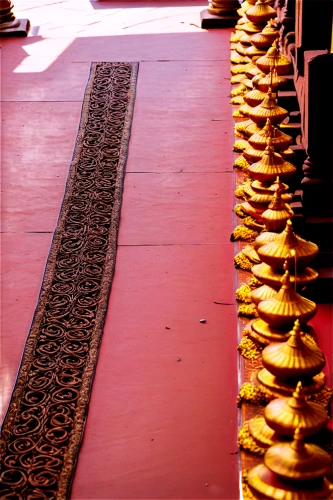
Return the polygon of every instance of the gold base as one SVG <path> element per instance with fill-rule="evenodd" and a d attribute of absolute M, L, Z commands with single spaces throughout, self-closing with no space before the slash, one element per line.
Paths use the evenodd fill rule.
<path fill-rule="evenodd" d="M 283 330 L 274 328 L 269 326 L 266 322 L 259 318 L 252 323 L 252 329 L 257 336 L 264 341 L 265 344 L 273 342 L 283 342 L 287 341 L 290 336 L 290 328 Z M 252 330 L 250 333 L 252 334 Z"/>
<path fill-rule="evenodd" d="M 247 481 L 252 491 L 257 499 L 267 499 L 267 498 L 279 500 L 315 500 L 326 499 L 330 497 L 332 492 L 330 482 L 325 478 L 321 478 L 315 481 L 287 482 L 268 469 L 264 464 L 259 464 L 259 465 L 250 470 L 247 476 Z"/>
<path fill-rule="evenodd" d="M 260 447 L 267 448 L 275 444 L 285 441 L 283 437 L 278 435 L 275 431 L 268 426 L 263 416 L 258 416 L 251 419 L 248 423 L 249 432 L 254 439 Z"/>
<path fill-rule="evenodd" d="M 272 374 L 264 368 L 257 372 L 252 373 L 251 378 L 251 382 L 257 387 L 266 392 L 274 397 L 291 397 L 296 388 L 299 379 L 294 380 L 290 379 L 287 381 L 280 381 Z M 326 379 L 326 375 L 322 372 L 308 381 L 302 381 L 303 390 L 305 395 L 311 395 L 320 392 L 325 387 Z"/>
<path fill-rule="evenodd" d="M 281 280 L 283 275 L 283 271 L 279 271 L 275 270 L 264 262 L 253 267 L 252 271 L 255 277 L 265 284 L 274 288 L 281 288 Z M 318 277 L 318 272 L 308 267 L 305 268 L 297 272 L 296 281 L 297 287 L 301 288 L 316 280 Z M 294 284 L 295 280 L 295 276 L 291 273 L 290 278 L 291 283 Z"/>

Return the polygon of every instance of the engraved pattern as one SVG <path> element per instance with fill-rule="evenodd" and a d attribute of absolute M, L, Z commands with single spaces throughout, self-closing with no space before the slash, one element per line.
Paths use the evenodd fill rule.
<path fill-rule="evenodd" d="M 10 404 L 3 425 L 0 446 L 2 463 L 0 488 L 2 499 L 67 499 L 82 436 L 114 268 L 124 172 L 132 118 L 138 63 L 93 63 L 84 99 L 79 131 L 59 220 L 49 255 L 40 296 Z"/>

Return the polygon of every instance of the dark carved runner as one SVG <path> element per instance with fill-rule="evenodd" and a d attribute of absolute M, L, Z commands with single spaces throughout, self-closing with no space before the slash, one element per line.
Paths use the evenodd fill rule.
<path fill-rule="evenodd" d="M 9 407 L 3 424 L 0 444 L 1 460 L 1 499 L 64 499 L 68 497 L 83 432 L 93 377 L 96 365 L 111 284 L 114 270 L 124 174 L 133 111 L 138 63 L 93 63 L 84 99 L 80 125 L 64 199 L 49 255 L 39 299 Z"/>

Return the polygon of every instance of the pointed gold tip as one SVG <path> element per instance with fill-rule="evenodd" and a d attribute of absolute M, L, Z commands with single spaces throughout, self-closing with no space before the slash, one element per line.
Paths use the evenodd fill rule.
<path fill-rule="evenodd" d="M 303 390 L 302 383 L 300 380 L 297 384 L 296 389 L 293 394 L 294 399 L 295 398 L 298 398 L 303 397 Z"/>

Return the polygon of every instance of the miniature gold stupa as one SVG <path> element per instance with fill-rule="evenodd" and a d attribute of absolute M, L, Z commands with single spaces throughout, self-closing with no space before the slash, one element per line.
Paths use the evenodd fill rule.
<path fill-rule="evenodd" d="M 277 11 L 269 5 L 271 0 L 258 0 L 254 6 L 247 10 L 246 17 L 253 23 L 258 25 L 262 24 L 266 24 L 269 20 L 276 17 Z"/>
<path fill-rule="evenodd" d="M 271 140 L 269 139 L 265 150 L 261 159 L 248 167 L 248 173 L 252 178 L 261 182 L 273 182 L 278 175 L 281 180 L 288 179 L 294 175 L 296 171 L 296 167 L 291 163 L 284 159 L 281 154 L 275 152 Z"/>
<path fill-rule="evenodd" d="M 298 381 L 302 382 L 304 394 L 309 395 L 319 392 L 324 388 L 326 380 L 325 374 L 321 371 L 325 364 L 325 359 L 319 348 L 308 341 L 301 330 L 299 319 L 297 319 L 287 341 L 282 343 L 274 343 L 267 346 L 262 352 L 262 362 L 264 367 L 258 372 L 254 372 L 251 376 L 251 381 L 254 385 L 259 387 L 273 397 L 282 397 L 291 396 L 296 388 Z M 261 305 L 274 300 L 274 298 L 259 304 Z"/>
<path fill-rule="evenodd" d="M 272 47 L 268 50 L 266 55 L 259 58 L 256 62 L 258 68 L 265 74 L 269 73 L 271 68 L 275 68 L 278 75 L 282 75 L 290 73 L 291 69 L 291 61 L 279 51 L 278 46 L 278 41 L 276 40 L 272 43 Z M 248 26 L 246 24 L 241 26 Z"/>
<path fill-rule="evenodd" d="M 261 247 L 258 251 L 258 253 L 262 261 L 273 268 L 282 270 L 286 260 L 288 264 L 288 269 L 293 270 L 295 269 L 295 264 L 297 261 L 297 268 L 305 268 L 314 258 L 317 254 L 319 250 L 317 245 L 311 242 L 305 240 L 295 235 L 292 226 L 292 222 L 288 219 L 285 230 L 275 239 L 275 241 Z"/>
<path fill-rule="evenodd" d="M 275 67 L 272 67 L 269 72 L 266 76 L 257 78 L 256 82 L 259 89 L 264 92 L 268 92 L 269 88 L 270 88 L 274 91 L 275 91 L 279 88 L 284 86 L 287 82 L 287 79 L 285 77 L 278 75 L 277 71 Z"/>
<path fill-rule="evenodd" d="M 282 285 L 280 290 L 272 299 L 261 302 L 258 306 L 258 311 L 259 317 L 271 327 L 275 329 L 287 329 L 291 327 L 297 316 L 303 325 L 304 324 L 311 320 L 315 315 L 317 310 L 316 304 L 312 301 L 303 297 L 296 292 L 292 286 L 290 279 L 289 271 L 286 271 L 281 281 Z M 257 253 L 260 254 L 260 248 Z"/>
<path fill-rule="evenodd" d="M 275 399 L 268 404 L 265 409 L 264 414 L 265 421 L 273 431 L 284 436 L 292 436 L 298 426 L 302 424 L 303 436 L 310 436 L 316 434 L 325 428 L 329 419 L 324 407 L 316 403 L 307 401 L 302 388 L 302 383 L 298 382 L 296 389 L 291 398 L 281 398 Z"/>
<path fill-rule="evenodd" d="M 312 402 L 308 402 L 304 394 L 301 381 L 298 383 L 292 396 L 287 398 L 277 398 L 270 402 L 265 408 L 264 415 L 258 415 L 250 420 L 248 424 L 249 433 L 260 447 L 266 448 L 280 442 L 288 440 L 293 436 L 296 429 L 301 425 L 303 430 L 304 437 L 313 436 L 317 434 L 325 428 L 329 420 L 327 413 L 321 405 Z"/>
<path fill-rule="evenodd" d="M 330 473 L 331 463 L 330 455 L 321 448 L 314 444 L 304 443 L 302 429 L 299 425 L 294 434 L 294 440 L 290 443 L 279 443 L 272 446 L 268 449 L 264 457 L 264 464 L 260 464 L 250 470 L 247 476 L 248 485 L 255 499 L 269 498 L 277 500 L 312 500 L 327 499 L 332 494 L 332 485 L 324 476 Z"/>
<path fill-rule="evenodd" d="M 265 27 L 261 32 L 251 36 L 251 44 L 259 49 L 263 50 L 267 50 L 280 35 L 274 24 L 273 20 L 270 20 Z"/>
<path fill-rule="evenodd" d="M 266 123 L 268 117 L 274 125 L 281 123 L 289 114 L 287 110 L 277 105 L 276 100 L 272 93 L 272 89 L 270 88 L 267 93 L 265 98 L 262 103 L 255 107 L 253 109 L 249 116 L 251 120 L 255 122 L 256 124 L 264 126 Z"/>

